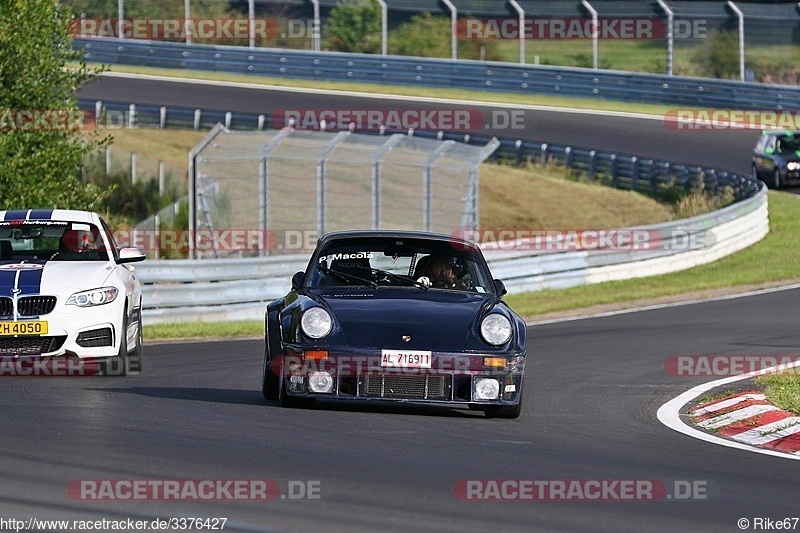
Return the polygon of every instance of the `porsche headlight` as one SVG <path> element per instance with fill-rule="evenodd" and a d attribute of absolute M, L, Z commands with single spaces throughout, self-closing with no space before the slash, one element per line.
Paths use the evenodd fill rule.
<path fill-rule="evenodd" d="M 332 328 L 332 320 L 330 314 L 320 307 L 311 307 L 304 312 L 301 318 L 301 328 L 306 335 L 314 339 L 319 339 L 328 335 Z"/>
<path fill-rule="evenodd" d="M 483 338 L 487 343 L 494 345 L 501 345 L 507 342 L 511 338 L 512 329 L 510 321 L 503 315 L 497 313 L 493 313 L 486 316 L 481 323 L 480 331 Z"/>
<path fill-rule="evenodd" d="M 101 288 L 75 293 L 70 296 L 65 304 L 70 305 L 76 305 L 80 307 L 89 307 L 107 304 L 115 300 L 119 292 L 117 288 L 113 287 L 104 287 Z"/>

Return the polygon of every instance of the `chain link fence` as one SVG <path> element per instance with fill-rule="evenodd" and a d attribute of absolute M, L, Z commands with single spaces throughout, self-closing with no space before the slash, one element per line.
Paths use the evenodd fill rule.
<path fill-rule="evenodd" d="M 334 133 L 284 129 L 258 132 L 233 132 L 218 124 L 190 155 L 192 161 L 189 211 L 190 233 L 199 236 L 191 255 L 198 258 L 237 256 L 258 256 L 288 253 L 308 253 L 313 249 L 319 236 L 330 231 L 360 229 L 400 229 L 450 233 L 463 229 L 476 229 L 478 225 L 478 166 L 500 145 L 496 138 L 481 146 L 397 134 L 380 136 L 345 132 Z"/>

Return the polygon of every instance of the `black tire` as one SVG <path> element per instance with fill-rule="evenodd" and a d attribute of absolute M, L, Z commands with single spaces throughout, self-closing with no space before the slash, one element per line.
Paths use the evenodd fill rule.
<path fill-rule="evenodd" d="M 485 416 L 488 418 L 492 418 L 515 419 L 519 417 L 521 412 L 522 404 L 521 397 L 520 402 L 515 405 L 500 405 L 502 406 L 494 405 L 486 406 L 484 409 Z"/>
<path fill-rule="evenodd" d="M 280 383 L 279 378 L 271 371 L 268 358 L 265 354 L 262 375 L 262 393 L 265 399 L 274 401 L 278 399 L 278 394 Z"/>
<path fill-rule="evenodd" d="M 127 316 L 123 319 L 123 323 L 120 335 L 120 346 L 118 355 L 108 358 L 102 365 L 104 375 L 108 376 L 121 377 L 127 376 L 131 372 L 130 361 L 127 350 Z"/>
<path fill-rule="evenodd" d="M 133 351 L 128 354 L 129 364 L 129 375 L 133 374 L 134 375 L 141 373 L 143 366 L 143 331 L 142 326 L 141 311 L 139 311 L 139 316 L 137 320 L 138 326 L 138 330 L 136 340 L 136 346 Z"/>
<path fill-rule="evenodd" d="M 752 166 L 752 178 L 757 181 L 760 180 L 760 175 L 758 171 L 757 167 L 754 163 Z"/>
<path fill-rule="evenodd" d="M 278 378 L 279 382 L 278 393 L 278 401 L 281 407 L 288 408 L 297 408 L 306 409 L 313 408 L 315 404 L 315 398 L 297 397 L 289 396 L 286 391 L 286 384 L 285 377 L 286 373 L 282 363 L 280 367 L 281 372 Z"/>
<path fill-rule="evenodd" d="M 773 173 L 772 182 L 773 189 L 780 189 L 781 185 L 781 178 L 779 170 L 776 168 Z"/>
<path fill-rule="evenodd" d="M 519 402 L 515 405 L 489 405 L 484 408 L 484 413 L 487 418 L 492 418 L 515 419 L 520 416 L 522 408 L 522 386 L 520 386 L 519 397 Z"/>

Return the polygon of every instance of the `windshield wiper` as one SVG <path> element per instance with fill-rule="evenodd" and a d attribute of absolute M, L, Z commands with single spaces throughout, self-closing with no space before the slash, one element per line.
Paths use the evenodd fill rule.
<path fill-rule="evenodd" d="M 349 283 L 350 285 L 350 281 L 353 280 L 359 281 L 369 285 L 374 288 L 378 288 L 378 284 L 374 281 L 363 278 L 350 273 L 331 269 L 320 264 L 316 267 L 323 272 L 334 276 Z"/>

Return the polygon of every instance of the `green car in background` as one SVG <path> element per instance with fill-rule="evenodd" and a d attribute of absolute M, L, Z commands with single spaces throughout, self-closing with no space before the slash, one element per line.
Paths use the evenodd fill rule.
<path fill-rule="evenodd" d="M 769 187 L 776 189 L 793 181 L 800 180 L 800 131 L 763 131 L 755 147 L 752 165 L 752 174 L 754 179 L 760 179 L 766 182 Z"/>

